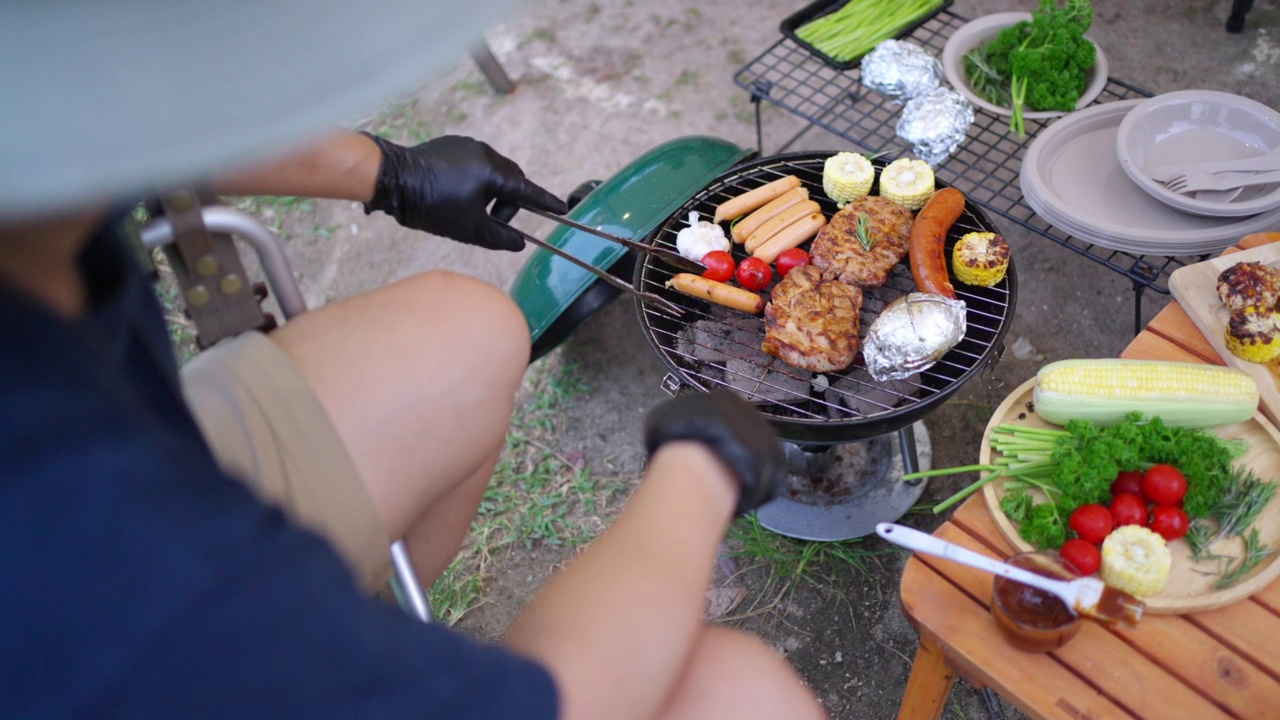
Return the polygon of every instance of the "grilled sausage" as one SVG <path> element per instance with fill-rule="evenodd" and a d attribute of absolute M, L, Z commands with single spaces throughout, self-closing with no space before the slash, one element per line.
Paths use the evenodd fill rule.
<path fill-rule="evenodd" d="M 920 210 L 911 227 L 909 243 L 909 260 L 913 277 L 920 292 L 937 294 L 955 300 L 956 295 L 948 274 L 945 253 L 945 240 L 947 232 L 963 212 L 965 205 L 965 196 L 960 191 L 953 188 L 944 188 L 936 192 Z"/>
<path fill-rule="evenodd" d="M 666 284 L 682 293 L 750 314 L 759 314 L 763 310 L 765 302 L 761 296 L 744 289 L 689 273 L 678 273 Z"/>
<path fill-rule="evenodd" d="M 753 252 L 754 256 L 768 263 L 772 264 L 782 252 L 797 247 L 817 234 L 827 223 L 822 211 L 812 213 L 789 225 L 775 234 Z"/>
<path fill-rule="evenodd" d="M 816 201 L 806 200 L 791 206 L 763 224 L 745 240 L 744 248 L 747 253 L 753 254 L 771 238 L 782 230 L 794 223 L 814 213 L 821 213 L 821 207 Z"/>
<path fill-rule="evenodd" d="M 718 223 L 724 220 L 730 220 L 746 214 L 763 206 L 788 191 L 800 186 L 800 179 L 792 174 L 778 179 L 721 203 L 716 209 L 714 216 L 714 222 Z"/>
<path fill-rule="evenodd" d="M 798 187 L 784 193 L 777 198 L 756 210 L 732 226 L 730 233 L 734 242 L 740 244 L 744 243 L 751 234 L 758 229 L 766 222 L 791 206 L 809 199 L 809 193 L 806 188 Z"/>

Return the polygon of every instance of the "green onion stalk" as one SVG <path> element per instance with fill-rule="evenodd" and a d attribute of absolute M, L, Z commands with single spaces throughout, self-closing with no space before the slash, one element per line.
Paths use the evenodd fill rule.
<path fill-rule="evenodd" d="M 797 36 L 837 62 L 844 62 L 867 53 L 883 40 L 893 37 L 913 22 L 941 5 L 940 0 L 908 0 L 901 2 L 889 0 L 852 0 L 833 12 L 802 25 L 796 31 Z"/>
<path fill-rule="evenodd" d="M 1002 455 L 989 464 L 977 464 L 909 473 L 903 476 L 904 481 L 971 472 L 987 473 L 976 481 L 932 508 L 935 514 L 942 513 L 995 479 L 1008 478 L 1026 487 L 1035 486 L 1050 494 L 1056 491 L 1049 483 L 1055 471 L 1051 456 L 1054 445 L 1065 433 L 1060 430 L 1033 428 L 1009 424 L 1002 424 L 993 429 L 990 440 L 991 447 Z"/>

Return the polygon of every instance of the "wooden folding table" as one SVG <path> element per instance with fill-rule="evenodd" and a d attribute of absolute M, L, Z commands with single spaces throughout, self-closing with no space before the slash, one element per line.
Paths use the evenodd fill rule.
<path fill-rule="evenodd" d="M 945 560 L 917 554 L 907 562 L 900 588 L 902 611 L 919 633 L 919 646 L 898 717 L 902 720 L 938 719 L 957 675 L 979 688 L 987 685 L 1031 717 L 1071 720 L 1114 718 L 1148 718 L 1152 720 L 1235 718 L 1254 720 L 1280 717 L 1280 580 L 1272 583 L 1248 599 L 1214 610 L 1178 615 L 1148 613 L 1134 630 L 1112 629 L 1087 621 L 1077 638 L 1048 655 L 1025 653 L 1004 642 L 990 616 L 991 577 Z M 1222 364 L 1222 360 L 1176 301 L 1161 311 L 1121 354 L 1125 358 L 1164 359 Z M 1015 552 L 995 523 L 980 494 L 973 495 L 934 534 L 991 556 L 1006 557 Z M 1262 233 L 1245 238 L 1237 247 L 1244 249 L 1280 239 L 1280 233 Z"/>

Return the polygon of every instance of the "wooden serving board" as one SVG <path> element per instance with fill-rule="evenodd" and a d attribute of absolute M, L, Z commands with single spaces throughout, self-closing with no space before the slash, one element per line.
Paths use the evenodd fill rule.
<path fill-rule="evenodd" d="M 1174 559 L 1167 586 L 1158 594 L 1144 599 L 1147 613 L 1176 614 L 1218 608 L 1246 598 L 1263 589 L 1280 575 L 1280 493 L 1279 491 L 1254 523 L 1262 545 L 1278 550 L 1263 560 L 1253 573 L 1229 588 L 1216 591 L 1213 587 L 1223 568 L 1214 560 L 1195 562 L 1187 545 L 1182 539 L 1168 543 Z M 1262 480 L 1276 480 L 1280 465 L 1280 432 L 1258 412 L 1250 421 L 1214 428 L 1210 430 L 1223 438 L 1243 438 L 1249 445 L 1249 450 L 1235 462 L 1237 466 L 1251 468 Z M 1035 382 L 1033 377 L 1009 395 L 995 411 L 983 435 L 979 462 L 986 465 L 999 455 L 990 449 L 990 435 L 999 424 L 1016 424 L 1030 427 L 1061 429 L 1039 417 L 1031 407 Z M 1005 493 L 1003 480 L 997 479 L 983 487 L 984 500 L 998 527 L 1007 540 L 1021 552 L 1033 547 L 1018 535 L 1017 527 L 1001 510 L 999 504 Z M 1219 541 L 1210 547 L 1212 552 L 1237 558 L 1242 555 L 1243 542 L 1239 537 Z"/>
<path fill-rule="evenodd" d="M 1171 274 L 1169 283 L 1172 294 L 1226 364 L 1244 371 L 1253 377 L 1259 388 L 1261 409 L 1273 425 L 1280 426 L 1280 361 L 1263 364 L 1250 362 L 1237 357 L 1227 349 L 1224 338 L 1229 312 L 1219 299 L 1216 289 L 1217 277 L 1225 269 L 1237 263 L 1248 261 L 1260 262 L 1280 269 L 1280 243 L 1273 243 L 1248 250 L 1223 255 L 1216 258 L 1180 268 Z"/>

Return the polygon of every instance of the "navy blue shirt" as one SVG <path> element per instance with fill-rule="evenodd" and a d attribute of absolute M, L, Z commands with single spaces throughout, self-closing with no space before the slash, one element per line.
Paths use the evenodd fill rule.
<path fill-rule="evenodd" d="M 435 625 L 423 625 L 390 605 L 365 597 L 338 556 L 321 538 L 292 524 L 219 470 L 181 399 L 172 350 L 151 285 L 120 233 L 109 229 L 95 236 L 81 258 L 92 309 L 78 322 L 67 321 L 0 284 L 0 717 L 99 716 L 198 717 L 329 717 L 550 718 L 556 716 L 556 693 L 549 674 L 535 663 Z"/>

